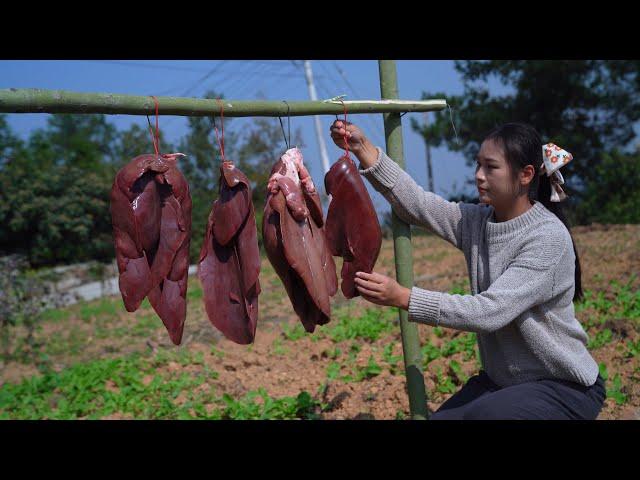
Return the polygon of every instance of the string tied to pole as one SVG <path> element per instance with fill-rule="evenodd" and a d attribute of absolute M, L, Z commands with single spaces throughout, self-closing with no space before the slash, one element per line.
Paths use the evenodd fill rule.
<path fill-rule="evenodd" d="M 345 133 L 344 137 L 345 151 L 345 156 L 350 159 L 349 151 L 349 147 L 347 137 L 347 124 L 348 126 L 347 117 L 347 109 L 346 105 L 342 99 L 338 100 L 342 103 L 344 110 L 344 125 Z"/>
<path fill-rule="evenodd" d="M 450 118 L 451 123 L 453 128 L 456 139 L 456 144 L 460 144 L 457 133 L 453 119 L 452 114 L 452 110 L 451 106 L 447 103 L 447 106 L 449 110 Z"/>
<path fill-rule="evenodd" d="M 150 96 L 154 100 L 155 106 L 155 112 L 156 118 L 155 135 L 148 115 L 146 116 L 148 121 L 149 129 L 150 133 L 152 137 L 152 141 L 154 149 L 156 156 L 160 156 L 159 143 L 159 102 L 155 96 Z"/>
<path fill-rule="evenodd" d="M 213 121 L 214 125 L 214 129 L 216 137 L 220 150 L 222 162 L 226 161 L 224 149 L 224 110 L 223 103 L 219 98 L 215 100 L 220 104 L 221 131 L 221 135 L 219 136 L 217 127 L 215 123 L 215 118 Z"/>
<path fill-rule="evenodd" d="M 290 149 L 291 141 L 290 120 L 290 106 L 286 100 L 282 100 L 287 106 L 287 112 L 288 134 L 288 138 L 285 132 L 283 124 L 282 119 L 279 115 L 278 117 L 282 129 L 284 140 L 288 151 Z"/>

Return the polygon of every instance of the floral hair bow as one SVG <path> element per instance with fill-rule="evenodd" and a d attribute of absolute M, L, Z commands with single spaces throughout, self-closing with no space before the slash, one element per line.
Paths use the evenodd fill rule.
<path fill-rule="evenodd" d="M 561 186 L 565 182 L 559 170 L 563 166 L 572 160 L 573 156 L 567 151 L 552 143 L 549 143 L 542 146 L 543 162 L 539 170 L 539 175 L 546 173 L 549 178 L 550 176 L 551 190 L 550 202 L 560 202 L 568 198 Z"/>

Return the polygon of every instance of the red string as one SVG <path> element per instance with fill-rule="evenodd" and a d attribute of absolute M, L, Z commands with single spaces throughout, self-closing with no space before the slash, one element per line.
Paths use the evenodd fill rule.
<path fill-rule="evenodd" d="M 221 139 L 218 135 L 218 130 L 214 122 L 214 128 L 216 136 L 216 138 L 218 142 L 221 154 L 222 159 L 223 163 L 226 159 L 225 160 L 224 147 L 224 128 L 223 113 L 224 109 L 223 108 L 223 104 L 220 99 L 216 99 L 220 105 L 221 109 Z"/>
<path fill-rule="evenodd" d="M 160 155 L 159 154 L 159 122 L 158 118 L 159 108 L 159 104 L 157 99 L 155 96 L 151 96 L 155 102 L 156 120 L 156 129 L 155 136 L 151 127 L 149 127 L 156 156 Z"/>
<path fill-rule="evenodd" d="M 344 109 L 344 125 L 345 133 L 344 137 L 345 147 L 345 156 L 350 159 L 349 152 L 349 147 L 347 137 L 347 108 L 344 102 L 345 101 L 340 100 L 343 105 Z"/>

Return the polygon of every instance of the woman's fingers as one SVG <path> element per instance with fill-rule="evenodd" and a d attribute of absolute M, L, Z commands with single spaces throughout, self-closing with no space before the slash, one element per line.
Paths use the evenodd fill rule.
<path fill-rule="evenodd" d="M 383 289 L 383 285 L 379 283 L 374 281 L 366 280 L 365 279 L 356 277 L 354 280 L 356 284 L 365 288 L 366 288 L 371 291 L 377 292 L 381 292 Z"/>
<path fill-rule="evenodd" d="M 374 272 L 369 273 L 360 271 L 356 273 L 356 278 L 361 278 L 368 281 L 372 281 L 378 283 L 380 283 L 384 281 L 387 277 L 384 275 Z"/>
<path fill-rule="evenodd" d="M 368 301 L 375 304 L 379 305 L 388 306 L 388 303 L 374 294 L 369 294 L 359 288 L 359 292 L 362 297 L 363 298 Z"/>
<path fill-rule="evenodd" d="M 373 291 L 359 285 L 356 285 L 356 287 L 361 294 L 361 295 L 372 298 L 373 299 L 379 300 L 379 292 Z"/>

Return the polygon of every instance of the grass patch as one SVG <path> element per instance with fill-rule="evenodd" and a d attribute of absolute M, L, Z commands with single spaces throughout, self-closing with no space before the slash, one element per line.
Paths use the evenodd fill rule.
<path fill-rule="evenodd" d="M 463 371 L 459 363 L 455 360 L 451 360 L 449 363 L 449 368 L 451 376 L 455 379 L 454 383 L 458 385 L 465 384 L 469 378 Z"/>
<path fill-rule="evenodd" d="M 454 295 L 452 294 L 463 295 L 469 295 L 471 292 L 470 287 L 470 283 L 468 278 L 461 280 L 455 281 L 448 293 Z"/>
<path fill-rule="evenodd" d="M 187 293 L 186 297 L 188 301 L 191 300 L 197 300 L 203 298 L 203 290 L 199 282 L 192 282 L 194 281 L 188 283 Z"/>
<path fill-rule="evenodd" d="M 136 317 L 136 321 L 137 320 L 129 330 L 129 333 L 135 336 L 143 337 L 147 337 L 154 333 L 159 326 L 163 325 L 161 319 L 155 314 L 148 314 L 146 315 L 141 315 Z"/>
<path fill-rule="evenodd" d="M 383 360 L 389 365 L 389 370 L 391 374 L 396 375 L 399 369 L 398 363 L 402 360 L 402 355 L 392 355 L 394 344 L 391 343 L 386 345 L 383 349 L 382 356 Z"/>
<path fill-rule="evenodd" d="M 336 379 L 339 377 L 341 369 L 341 364 L 337 362 L 333 361 L 332 360 L 327 367 L 326 372 L 326 376 L 329 381 Z"/>
<path fill-rule="evenodd" d="M 422 357 L 423 363 L 423 367 L 425 370 L 430 363 L 441 356 L 441 352 L 439 348 L 434 345 L 428 340 L 421 348 Z"/>
<path fill-rule="evenodd" d="M 588 327 L 605 323 L 608 319 L 625 318 L 635 321 L 640 321 L 640 289 L 634 289 L 633 285 L 638 275 L 634 274 L 627 281 L 623 283 L 613 280 L 609 283 L 610 287 L 609 293 L 602 291 L 585 290 L 583 300 L 575 303 L 575 308 L 576 312 L 581 312 L 589 310 L 595 313 L 586 323 Z"/>
<path fill-rule="evenodd" d="M 471 360 L 475 355 L 475 347 L 477 343 L 476 335 L 470 332 L 466 332 L 458 335 L 453 339 L 442 346 L 441 351 L 442 356 L 447 357 L 451 356 L 459 352 L 464 352 L 464 360 Z"/>
<path fill-rule="evenodd" d="M 308 392 L 304 391 L 293 397 L 271 398 L 263 388 L 256 391 L 251 391 L 241 398 L 236 400 L 227 394 L 223 395 L 222 399 L 225 404 L 224 408 L 215 413 L 215 417 L 223 419 L 245 420 L 286 419 L 316 419 L 320 416 L 315 412 L 320 405 Z"/>
<path fill-rule="evenodd" d="M 395 328 L 394 321 L 397 315 L 396 309 L 388 308 L 367 308 L 361 316 L 357 317 L 352 316 L 348 308 L 342 310 L 337 313 L 337 322 L 322 331 L 333 341 L 337 343 L 341 341 L 359 339 L 371 342 L 376 341 L 384 333 L 392 332 Z"/>
<path fill-rule="evenodd" d="M 626 344 L 625 357 L 630 358 L 632 358 L 640 355 L 640 339 L 638 339 L 635 343 L 631 341 L 626 342 Z"/>
<path fill-rule="evenodd" d="M 69 355 L 79 355 L 85 347 L 87 338 L 87 334 L 76 329 L 72 329 L 68 334 L 61 332 L 54 332 L 47 340 L 45 344 L 45 351 L 47 355 L 52 356 L 64 354 Z"/>
<path fill-rule="evenodd" d="M 305 336 L 306 332 L 304 328 L 300 323 L 296 323 L 295 325 L 291 327 L 287 325 L 283 325 L 282 330 L 282 335 L 288 340 L 295 341 L 300 339 Z"/>
<path fill-rule="evenodd" d="M 606 383 L 610 383 L 606 390 L 607 398 L 613 398 L 618 405 L 622 405 L 626 403 L 628 399 L 628 395 L 624 391 L 625 389 L 622 384 L 620 374 L 616 372 L 616 374 L 612 381 Z M 599 372 L 602 377 L 605 381 L 609 379 L 609 374 L 607 370 L 607 365 L 600 361 L 599 366 Z"/>
<path fill-rule="evenodd" d="M 282 356 L 288 353 L 289 349 L 283 346 L 282 340 L 281 338 L 277 338 L 273 341 L 271 350 L 274 355 L 278 356 Z"/>
<path fill-rule="evenodd" d="M 597 332 L 596 335 L 589 339 L 587 346 L 589 350 L 597 349 L 613 341 L 613 332 L 607 328 Z"/>
<path fill-rule="evenodd" d="M 156 374 L 148 385 L 142 384 L 143 375 L 156 373 L 150 362 L 137 355 L 133 355 L 127 358 L 99 360 L 83 364 L 77 364 L 60 372 L 49 372 L 41 376 L 32 377 L 19 384 L 5 384 L 0 390 L 0 419 L 70 419 L 81 418 L 96 419 L 118 412 L 138 418 L 184 418 L 186 411 L 180 406 L 175 404 L 174 400 L 181 391 L 191 392 L 200 382 L 186 373 L 169 379 Z"/>
<path fill-rule="evenodd" d="M 210 352 L 211 354 L 216 356 L 221 359 L 223 359 L 225 355 L 225 353 L 221 350 L 218 349 L 214 346 L 212 346 Z"/>
<path fill-rule="evenodd" d="M 475 333 L 465 332 L 460 334 L 450 341 L 445 343 L 439 348 L 431 343 L 429 340 L 421 347 L 421 351 L 423 359 L 423 367 L 426 369 L 429 364 L 434 360 L 441 357 L 449 357 L 459 352 L 463 352 L 465 362 L 474 358 L 479 362 L 479 354 L 477 348 L 477 338 Z"/>
<path fill-rule="evenodd" d="M 71 315 L 71 311 L 67 309 L 49 309 L 42 312 L 41 316 L 41 320 L 44 322 L 60 323 L 64 321 L 68 320 Z"/>
<path fill-rule="evenodd" d="M 435 388 L 438 392 L 446 394 L 455 392 L 457 388 L 451 377 L 442 373 L 442 368 L 438 367 L 435 372 L 436 376 Z"/>
<path fill-rule="evenodd" d="M 102 298 L 101 300 L 80 305 L 79 314 L 80 319 L 86 323 L 89 323 L 93 318 L 97 319 L 101 317 L 112 317 L 117 316 L 119 311 L 121 311 L 121 301 L 108 298 Z"/>

